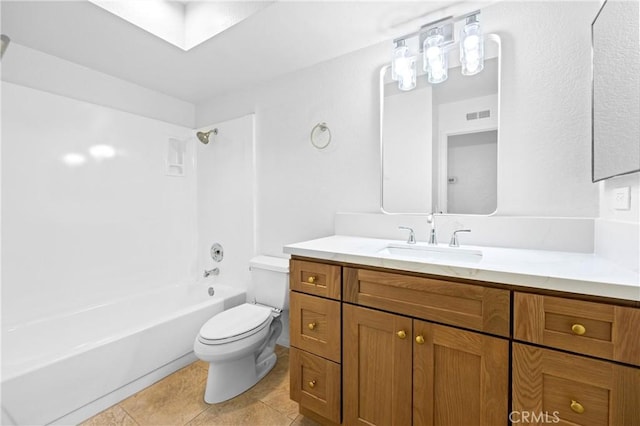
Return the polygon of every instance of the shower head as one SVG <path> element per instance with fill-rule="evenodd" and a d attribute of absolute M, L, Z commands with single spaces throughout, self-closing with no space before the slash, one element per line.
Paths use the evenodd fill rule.
<path fill-rule="evenodd" d="M 3 57 L 6 50 L 10 42 L 10 38 L 6 35 L 1 33 L 0 38 L 0 59 Z"/>
<path fill-rule="evenodd" d="M 209 138 L 211 134 L 216 135 L 218 134 L 218 130 L 219 129 L 215 128 L 211 130 L 206 132 L 197 132 L 197 138 L 204 144 L 208 144 L 209 142 Z"/>

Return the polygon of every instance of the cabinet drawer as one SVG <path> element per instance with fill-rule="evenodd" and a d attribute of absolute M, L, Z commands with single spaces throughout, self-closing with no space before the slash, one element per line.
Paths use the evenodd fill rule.
<path fill-rule="evenodd" d="M 398 274 L 350 268 L 344 268 L 344 300 L 361 305 L 373 307 L 393 312 L 401 312 L 414 317 L 486 332 L 502 336 L 509 336 L 510 328 L 510 294 L 508 290 L 497 289 L 428 278 L 409 276 Z"/>
<path fill-rule="evenodd" d="M 341 369 L 339 364 L 333 362 L 298 349 L 291 346 L 290 351 L 290 398 L 299 403 L 301 407 L 308 409 L 333 422 L 340 423 L 341 382 Z"/>
<path fill-rule="evenodd" d="M 640 366 L 640 340 L 639 336 L 640 324 L 640 309 L 621 307 L 612 305 L 516 292 L 514 298 L 514 338 L 520 340 L 617 361 L 628 363 Z"/>
<path fill-rule="evenodd" d="M 341 298 L 341 266 L 329 265 L 320 263 L 297 260 L 291 260 L 290 269 L 290 289 L 306 293 L 338 300 Z"/>
<path fill-rule="evenodd" d="M 341 334 L 341 315 L 340 302 L 295 292 L 290 292 L 290 319 L 291 345 L 304 350 L 339 363 L 341 356 L 340 350 Z"/>
<path fill-rule="evenodd" d="M 640 407 L 638 403 L 638 389 L 640 389 L 640 369 L 618 365 L 607 361 L 597 360 L 547 349 L 516 343 L 513 347 L 513 408 L 510 419 L 515 423 L 537 424 L 554 423 L 577 425 L 595 425 L 628 426 L 640 424 Z M 528 422 L 523 418 L 526 414 Z"/>

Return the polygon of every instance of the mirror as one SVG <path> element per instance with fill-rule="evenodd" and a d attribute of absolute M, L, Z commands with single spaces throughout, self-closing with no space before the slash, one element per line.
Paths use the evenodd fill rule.
<path fill-rule="evenodd" d="M 497 210 L 497 179 L 499 124 L 500 71 L 500 39 L 496 34 L 485 35 L 485 69 L 474 76 L 461 76 L 457 44 L 449 53 L 449 77 L 444 83 L 430 85 L 419 72 L 417 87 L 410 91 L 400 91 L 391 77 L 390 65 L 384 66 L 380 72 L 381 124 L 381 210 L 386 213 L 438 213 L 490 215 Z"/>
<path fill-rule="evenodd" d="M 592 178 L 593 182 L 624 174 L 640 171 L 640 89 L 640 51 L 638 42 L 639 38 L 639 2 L 607 0 L 592 23 Z"/>

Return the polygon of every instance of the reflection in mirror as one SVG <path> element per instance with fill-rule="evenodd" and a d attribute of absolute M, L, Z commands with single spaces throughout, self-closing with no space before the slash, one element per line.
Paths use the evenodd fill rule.
<path fill-rule="evenodd" d="M 592 25 L 592 73 L 593 82 L 592 105 L 592 178 L 593 182 L 624 174 L 640 171 L 640 101 L 640 81 L 637 77 L 640 73 L 639 24 L 639 5 L 637 1 L 622 1 L 608 0 L 603 5 Z"/>
<path fill-rule="evenodd" d="M 416 90 L 400 91 L 391 77 L 390 65 L 381 69 L 381 206 L 384 213 L 421 213 L 438 212 L 456 214 L 492 214 L 497 209 L 497 147 L 499 131 L 500 41 L 496 34 L 485 37 L 485 68 L 481 73 L 471 76 L 461 76 L 460 63 L 453 60 L 459 56 L 456 48 L 450 52 L 449 79 L 443 83 L 431 85 L 419 76 Z"/>

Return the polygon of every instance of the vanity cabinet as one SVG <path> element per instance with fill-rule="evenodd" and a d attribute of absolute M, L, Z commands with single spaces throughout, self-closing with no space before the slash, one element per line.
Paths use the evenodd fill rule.
<path fill-rule="evenodd" d="M 344 382 L 344 423 L 350 425 L 486 425 L 503 424 L 508 414 L 508 384 L 509 346 L 507 340 L 362 307 L 344 304 L 343 308 Z"/>
<path fill-rule="evenodd" d="M 431 275 L 294 257 L 291 262 L 291 398 L 299 402 L 301 412 L 322 424 L 367 425 L 464 425 L 545 424 L 633 426 L 640 425 L 640 310 L 637 304 L 584 296 L 458 279 L 441 278 Z"/>

